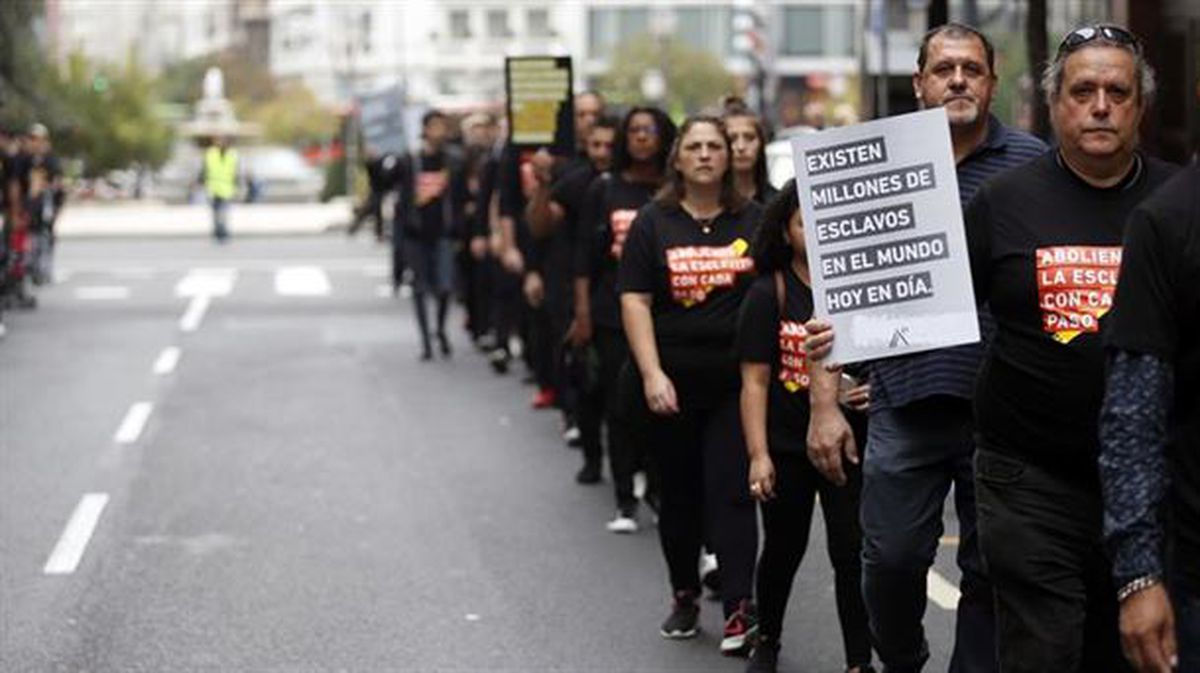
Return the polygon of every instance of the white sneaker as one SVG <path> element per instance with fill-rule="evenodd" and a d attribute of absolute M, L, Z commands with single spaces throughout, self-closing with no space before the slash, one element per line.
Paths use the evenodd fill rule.
<path fill-rule="evenodd" d="M 581 432 L 578 427 L 574 425 L 571 425 L 565 429 L 562 435 L 564 441 L 568 444 L 572 445 L 581 440 Z"/>
<path fill-rule="evenodd" d="M 639 525 L 635 519 L 618 512 L 614 519 L 606 523 L 606 529 L 610 532 L 620 534 L 629 534 L 636 533 L 639 529 Z"/>
<path fill-rule="evenodd" d="M 706 553 L 701 556 L 699 569 L 699 573 L 702 577 L 717 570 L 718 566 L 717 560 L 715 554 L 710 553 Z"/>

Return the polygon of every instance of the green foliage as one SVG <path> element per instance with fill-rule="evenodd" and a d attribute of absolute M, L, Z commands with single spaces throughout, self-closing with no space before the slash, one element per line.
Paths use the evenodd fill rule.
<path fill-rule="evenodd" d="M 279 88 L 274 97 L 261 103 L 249 106 L 245 113 L 246 120 L 257 122 L 262 126 L 267 142 L 295 145 L 324 141 L 337 132 L 339 120 L 333 112 L 321 105 L 307 88 L 299 84 L 285 84 Z"/>
<path fill-rule="evenodd" d="M 680 112 L 693 113 L 704 107 L 716 104 L 721 96 L 735 90 L 735 77 L 725 69 L 719 57 L 707 51 L 696 49 L 677 39 L 670 38 L 660 42 L 648 35 L 642 35 L 626 41 L 615 49 L 608 72 L 600 77 L 599 87 L 613 103 L 627 105 L 645 101 L 641 86 L 644 73 L 652 69 L 662 69 L 666 81 L 665 108 L 675 114 Z"/>
<path fill-rule="evenodd" d="M 62 71 L 51 71 L 44 88 L 59 104 L 62 113 L 52 122 L 56 132 L 53 139 L 59 154 L 84 158 L 84 174 L 94 176 L 135 165 L 157 168 L 169 158 L 172 136 L 170 129 L 155 114 L 156 97 L 153 79 L 132 58 L 123 69 L 95 67 L 79 54 L 72 54 Z"/>

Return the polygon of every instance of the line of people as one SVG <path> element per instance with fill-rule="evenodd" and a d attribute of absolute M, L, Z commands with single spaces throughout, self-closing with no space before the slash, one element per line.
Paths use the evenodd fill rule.
<path fill-rule="evenodd" d="M 53 254 L 55 243 L 55 223 L 66 198 L 61 165 L 51 146 L 48 129 L 43 124 L 35 124 L 26 131 L 0 130 L 0 259 L 0 338 L 6 334 L 5 311 L 13 309 L 30 310 L 36 308 L 37 300 L 32 287 L 50 282 L 53 277 Z"/>
<path fill-rule="evenodd" d="M 968 25 L 948 24 L 929 31 L 921 42 L 911 86 L 919 107 L 946 110 L 984 343 L 843 367 L 824 362 L 834 335 L 828 324 L 814 318 L 802 219 L 794 182 L 776 192 L 766 180 L 765 125 L 735 98 L 678 125 L 657 107 L 636 105 L 614 120 L 596 92 L 575 99 L 577 154 L 566 157 L 483 142 L 460 154 L 447 150 L 448 119 L 436 111 L 425 116 L 421 151 L 398 161 L 396 284 L 411 272 L 423 360 L 451 352 L 444 322 L 456 272 L 462 276 L 470 331 L 497 372 L 507 372 L 517 342 L 537 389 L 532 406 L 562 411 L 566 438 L 583 448 L 579 483 L 599 483 L 606 450 L 617 511 L 607 530 L 628 534 L 655 520 L 666 567 L 672 605 L 658 632 L 667 639 L 695 637 L 704 587 L 720 597 L 724 622 L 719 651 L 748 657 L 748 673 L 777 671 L 786 608 L 818 499 L 825 521 L 847 672 L 866 673 L 877 657 L 887 673 L 921 672 L 930 657 L 925 631 L 926 579 L 943 533 L 943 507 L 952 490 L 958 516 L 961 589 L 950 671 L 1200 671 L 1200 365 L 1197 314 L 1200 246 L 1197 168 L 1169 182 L 1173 168 L 1138 150 L 1138 128 L 1156 86 L 1137 36 L 1116 25 L 1083 26 L 1064 37 L 1041 84 L 1051 110 L 1056 147 L 1004 125 L 989 112 L 997 82 L 994 49 L 988 37 Z M 425 303 L 429 293 L 437 300 L 437 322 L 431 326 Z M 705 577 L 704 551 L 715 555 L 715 572 Z"/>

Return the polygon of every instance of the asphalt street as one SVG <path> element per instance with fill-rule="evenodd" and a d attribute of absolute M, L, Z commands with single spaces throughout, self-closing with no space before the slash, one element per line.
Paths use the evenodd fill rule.
<path fill-rule="evenodd" d="M 0 342 L 0 671 L 741 671 L 745 662 L 719 656 L 720 605 L 705 602 L 699 639 L 665 642 L 657 633 L 668 606 L 666 573 L 651 520 L 635 536 L 614 536 L 603 528 L 613 509 L 611 485 L 580 487 L 572 479 L 581 457 L 562 443 L 557 413 L 531 411 L 519 371 L 496 377 L 454 324 L 455 357 L 421 364 L 408 302 L 390 295 L 387 248 L 337 235 L 241 239 L 221 248 L 202 238 L 63 241 L 56 284 L 42 289 L 38 311 L 8 315 L 8 336 Z M 781 670 L 796 673 L 844 670 L 831 574 L 819 520 L 790 605 Z M 926 624 L 933 654 L 928 671 L 945 671 L 953 624 L 953 586 L 932 585 Z M 936 571 L 953 585 L 954 521 L 950 514 Z"/>

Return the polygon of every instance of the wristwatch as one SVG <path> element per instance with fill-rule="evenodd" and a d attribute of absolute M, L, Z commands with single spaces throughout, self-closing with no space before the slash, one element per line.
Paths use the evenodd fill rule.
<path fill-rule="evenodd" d="M 1123 602 L 1128 598 L 1133 595 L 1144 590 L 1161 583 L 1161 578 L 1155 574 L 1148 574 L 1136 578 L 1123 585 L 1117 592 L 1117 599 L 1119 603 Z"/>

